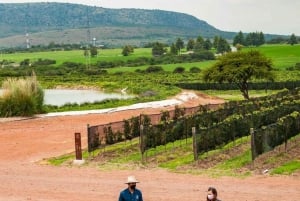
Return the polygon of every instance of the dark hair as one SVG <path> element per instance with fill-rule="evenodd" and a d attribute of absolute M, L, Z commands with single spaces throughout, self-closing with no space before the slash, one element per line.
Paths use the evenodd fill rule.
<path fill-rule="evenodd" d="M 215 196 L 216 199 L 217 197 L 217 192 L 216 188 L 212 187 L 210 187 L 209 186 L 208 191 L 211 191 Z M 208 201 L 209 201 L 208 197 L 207 200 Z"/>

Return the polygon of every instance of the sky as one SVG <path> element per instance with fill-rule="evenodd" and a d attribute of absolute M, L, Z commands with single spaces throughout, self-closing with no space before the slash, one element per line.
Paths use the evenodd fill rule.
<path fill-rule="evenodd" d="M 57 2 L 74 3 L 109 8 L 130 8 L 155 9 L 179 12 L 192 15 L 223 31 L 231 31 L 236 32 L 241 31 L 244 33 L 261 31 L 265 34 L 270 34 L 291 35 L 293 33 L 300 37 L 300 0 L 54 0 L 0 0 L 0 3 L 15 3 L 38 2 Z"/>

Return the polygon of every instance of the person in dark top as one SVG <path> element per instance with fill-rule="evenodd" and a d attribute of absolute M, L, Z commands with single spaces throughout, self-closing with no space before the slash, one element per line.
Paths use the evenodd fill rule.
<path fill-rule="evenodd" d="M 136 183 L 139 183 L 134 176 L 128 176 L 127 180 L 128 181 L 124 183 L 127 184 L 128 184 L 128 188 L 127 188 L 120 192 L 119 199 L 119 201 L 143 201 L 142 192 L 136 188 Z"/>
<path fill-rule="evenodd" d="M 207 197 L 207 201 L 222 201 L 217 198 L 217 192 L 216 188 L 212 187 L 210 187 L 208 188 Z"/>

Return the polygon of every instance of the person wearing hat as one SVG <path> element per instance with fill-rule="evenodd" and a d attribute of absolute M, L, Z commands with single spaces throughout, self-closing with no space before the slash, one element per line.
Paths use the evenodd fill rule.
<path fill-rule="evenodd" d="M 128 184 L 128 188 L 127 188 L 120 192 L 119 199 L 119 201 L 143 201 L 142 194 L 140 190 L 136 189 L 136 183 L 139 183 L 134 176 L 128 176 L 127 180 L 128 181 L 124 183 L 127 184 Z"/>

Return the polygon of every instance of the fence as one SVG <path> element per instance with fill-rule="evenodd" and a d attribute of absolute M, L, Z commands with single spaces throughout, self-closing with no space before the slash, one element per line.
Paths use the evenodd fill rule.
<path fill-rule="evenodd" d="M 91 126 L 89 124 L 87 129 L 88 135 L 88 152 L 91 152 L 97 149 L 100 145 L 105 144 L 111 144 L 135 137 L 139 136 L 140 128 L 141 121 L 144 119 L 142 115 L 126 120 L 117 122 L 113 122 L 106 124 L 97 125 Z M 221 104 L 208 104 L 210 105 L 199 106 L 187 108 L 181 108 L 177 107 L 173 110 L 168 110 L 168 114 L 166 117 L 166 113 L 163 112 L 155 114 L 146 114 L 152 125 L 156 125 L 160 123 L 164 118 L 169 119 L 175 119 L 180 117 L 178 116 L 187 116 L 192 115 L 205 108 L 206 110 L 217 109 Z M 126 121 L 129 121 L 131 125 L 126 129 Z M 127 136 L 130 134 L 127 132 L 131 132 L 131 136 Z"/>
<path fill-rule="evenodd" d="M 281 118 L 275 123 L 265 126 L 259 129 L 253 130 L 252 129 L 251 136 L 251 141 L 252 159 L 254 159 L 259 155 L 274 149 L 277 146 L 283 143 L 285 143 L 285 148 L 286 150 L 288 140 L 298 134 L 299 134 L 300 130 L 300 113 L 296 111 L 292 113 Z"/>

